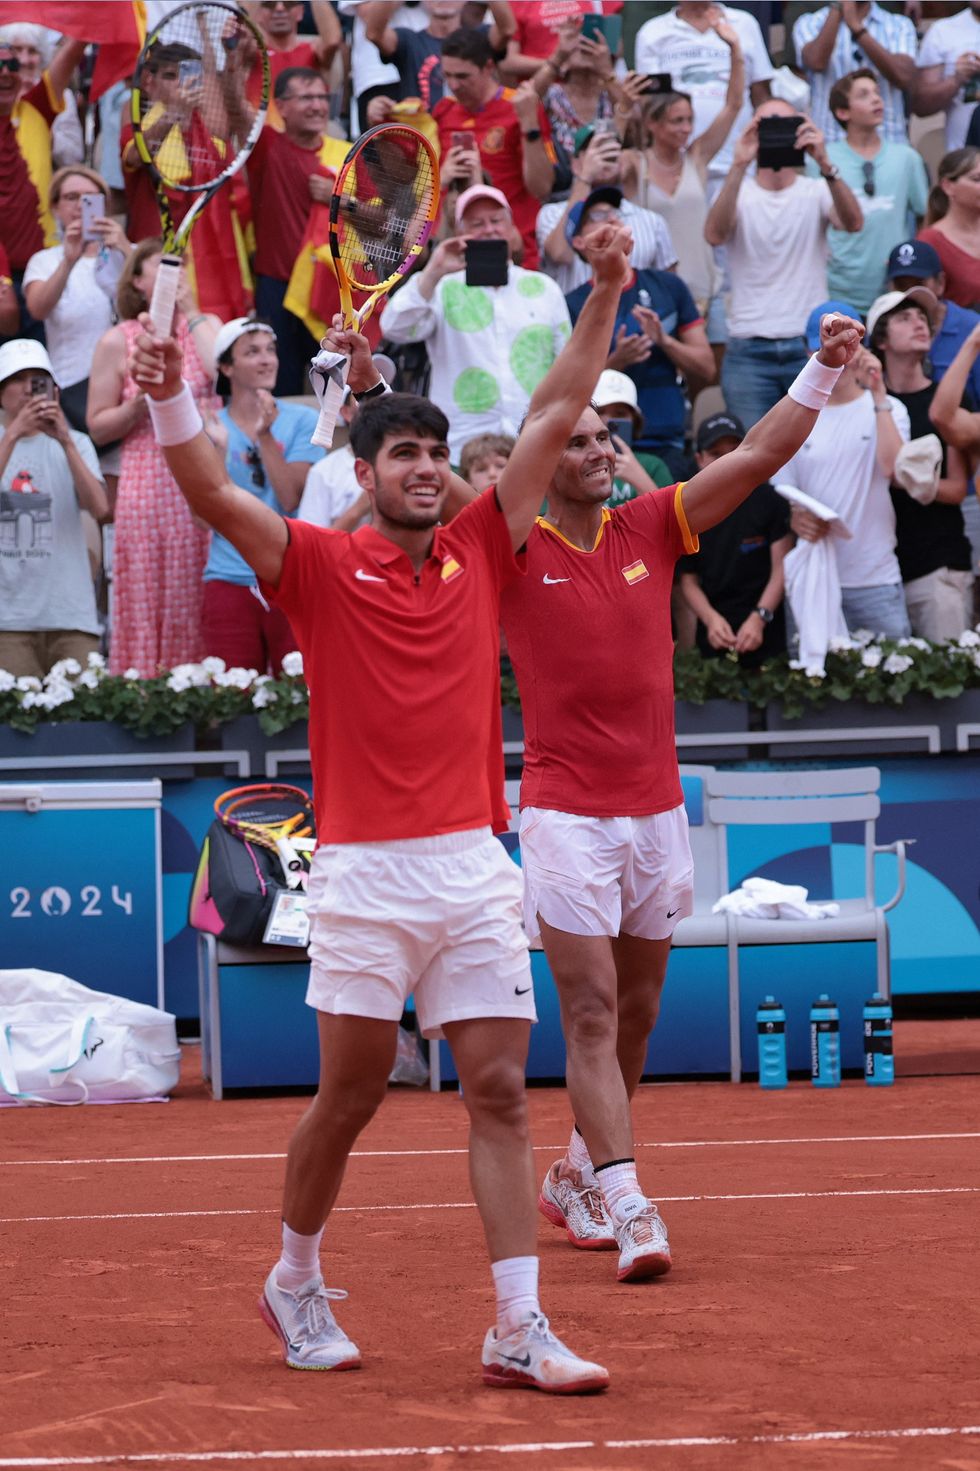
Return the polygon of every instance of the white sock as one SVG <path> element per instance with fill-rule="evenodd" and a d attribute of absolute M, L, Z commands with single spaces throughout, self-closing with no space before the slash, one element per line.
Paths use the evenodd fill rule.
<path fill-rule="evenodd" d="M 613 1220 L 621 1224 L 630 1216 L 646 1206 L 648 1202 L 638 1183 L 635 1159 L 617 1161 L 596 1168 L 596 1173 L 607 1212 Z"/>
<path fill-rule="evenodd" d="M 323 1228 L 312 1235 L 303 1235 L 292 1230 L 282 1221 L 282 1254 L 276 1269 L 276 1284 L 287 1292 L 295 1292 L 306 1283 L 320 1275 L 319 1251 Z"/>
<path fill-rule="evenodd" d="M 592 1169 L 592 1161 L 583 1136 L 576 1127 L 573 1127 L 566 1153 L 566 1160 L 571 1167 L 581 1172 Z"/>
<path fill-rule="evenodd" d="M 492 1272 L 496 1294 L 498 1339 L 505 1337 L 513 1332 L 533 1314 L 540 1312 L 538 1293 L 538 1259 L 535 1255 L 505 1259 L 492 1263 Z"/>

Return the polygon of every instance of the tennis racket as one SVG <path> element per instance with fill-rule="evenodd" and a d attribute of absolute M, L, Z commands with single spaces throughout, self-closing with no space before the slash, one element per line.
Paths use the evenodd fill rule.
<path fill-rule="evenodd" d="M 382 124 L 365 132 L 350 149 L 335 183 L 330 204 L 329 243 L 338 284 L 344 328 L 359 330 L 384 297 L 416 264 L 437 219 L 440 200 L 440 181 L 437 154 L 422 133 L 405 123 Z M 341 399 L 340 385 L 323 395 L 314 443 L 330 444 Z M 354 294 L 366 299 L 355 309 Z"/>
<path fill-rule="evenodd" d="M 146 40 L 137 62 L 131 97 L 131 116 L 136 149 L 151 170 L 160 210 L 164 248 L 149 312 L 156 332 L 162 337 L 171 333 L 182 258 L 193 224 L 218 189 L 244 166 L 265 121 L 270 83 L 269 60 L 259 32 L 240 8 L 217 0 L 198 1 L 173 9 Z M 263 78 L 258 108 L 246 101 L 247 78 L 257 61 Z M 188 205 L 175 225 L 169 193 L 186 196 Z"/>
<path fill-rule="evenodd" d="M 214 810 L 217 818 L 231 831 L 245 842 L 251 842 L 275 852 L 280 860 L 287 885 L 292 888 L 305 888 L 312 855 L 316 845 L 313 803 L 305 791 L 287 784 L 271 783 L 251 785 L 228 790 L 215 799 Z"/>

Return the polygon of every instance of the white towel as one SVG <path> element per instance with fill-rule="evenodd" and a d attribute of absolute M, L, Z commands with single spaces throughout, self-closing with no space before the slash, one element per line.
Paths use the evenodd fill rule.
<path fill-rule="evenodd" d="M 799 635 L 799 656 L 791 662 L 791 667 L 804 669 L 808 675 L 824 677 L 826 656 L 833 644 L 850 640 L 843 614 L 835 542 L 836 538 L 850 539 L 851 532 L 832 508 L 792 486 L 780 484 L 775 489 L 793 503 L 798 504 L 829 523 L 830 533 L 817 542 L 800 540 L 784 561 L 786 595 Z"/>
<path fill-rule="evenodd" d="M 836 901 L 808 902 L 808 890 L 803 886 L 786 885 L 760 877 L 750 877 L 744 881 L 740 888 L 721 897 L 713 906 L 713 913 L 729 912 L 747 918 L 788 920 L 793 921 L 820 919 L 836 916 L 839 912 L 839 905 Z"/>
<path fill-rule="evenodd" d="M 318 421 L 310 442 L 328 450 L 332 447 L 334 431 L 344 397 L 350 361 L 348 356 L 321 349 L 311 362 L 309 370 L 310 381 L 318 401 L 319 411 Z"/>

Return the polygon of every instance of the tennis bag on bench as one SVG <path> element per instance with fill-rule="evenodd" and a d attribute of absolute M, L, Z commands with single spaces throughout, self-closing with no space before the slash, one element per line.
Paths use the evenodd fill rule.
<path fill-rule="evenodd" d="M 275 784 L 259 784 L 223 794 L 215 803 L 217 815 L 205 838 L 190 895 L 188 923 L 194 928 L 208 932 L 227 942 L 244 946 L 261 944 L 278 894 L 287 888 L 280 858 L 275 849 L 244 834 L 255 830 L 257 822 L 275 822 L 301 813 L 304 831 L 312 831 L 309 799 L 302 790 Z"/>

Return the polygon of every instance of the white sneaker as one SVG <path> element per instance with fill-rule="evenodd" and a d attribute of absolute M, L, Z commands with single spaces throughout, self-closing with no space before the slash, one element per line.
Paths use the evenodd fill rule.
<path fill-rule="evenodd" d="M 548 1320 L 543 1314 L 534 1314 L 516 1330 L 502 1339 L 498 1339 L 496 1328 L 491 1328 L 486 1335 L 482 1355 L 484 1384 L 496 1387 L 529 1387 L 552 1393 L 580 1393 L 601 1391 L 609 1386 L 609 1372 L 600 1365 L 578 1358 L 551 1332 Z"/>
<path fill-rule="evenodd" d="M 599 1187 L 592 1170 L 587 1173 L 571 1168 L 564 1159 L 551 1165 L 542 1185 L 538 1203 L 539 1211 L 554 1225 L 566 1231 L 569 1241 L 578 1248 L 591 1250 L 616 1249 L 616 1239 L 613 1226 L 603 1204 Z"/>
<path fill-rule="evenodd" d="M 290 1368 L 302 1370 L 343 1370 L 359 1368 L 361 1363 L 359 1350 L 338 1325 L 329 1306 L 330 1301 L 346 1299 L 348 1295 L 345 1290 L 325 1287 L 321 1277 L 313 1278 L 294 1293 L 277 1286 L 274 1268 L 268 1277 L 257 1307 L 263 1319 L 281 1341 L 285 1362 Z"/>
<path fill-rule="evenodd" d="M 671 1266 L 670 1248 L 665 1225 L 655 1204 L 649 1201 L 646 1206 L 627 1217 L 623 1223 L 614 1220 L 615 1237 L 620 1250 L 617 1276 L 619 1281 L 637 1281 L 662 1275 L 669 1271 Z"/>

